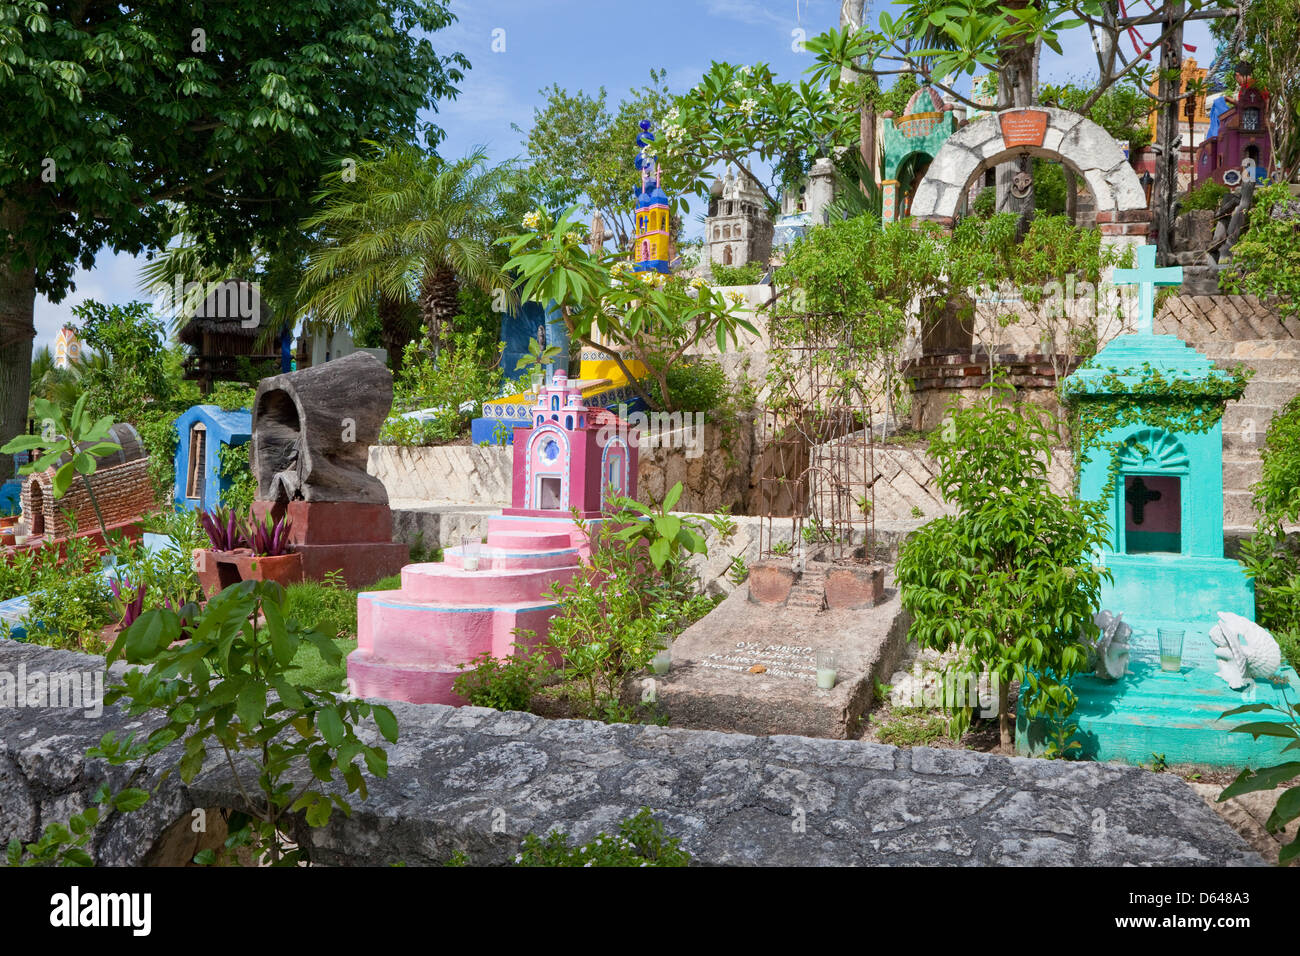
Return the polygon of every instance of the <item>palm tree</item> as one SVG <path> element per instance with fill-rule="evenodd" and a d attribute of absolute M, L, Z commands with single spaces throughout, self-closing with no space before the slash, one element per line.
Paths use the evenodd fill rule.
<path fill-rule="evenodd" d="M 435 353 L 450 344 L 460 284 L 467 283 L 487 290 L 511 286 L 502 275 L 503 254 L 492 243 L 502 231 L 497 211 L 498 202 L 511 185 L 515 170 L 508 164 L 490 167 L 482 147 L 451 163 L 406 144 L 383 146 L 373 143 L 374 157 L 328 175 L 316 200 L 322 209 L 303 223 L 303 230 L 318 235 L 318 247 L 310 252 L 300 297 L 317 318 L 331 324 L 346 324 L 370 308 L 377 308 L 384 342 L 391 356 L 399 356 L 408 339 L 401 306 L 415 302 Z"/>
<path fill-rule="evenodd" d="M 43 346 L 34 352 L 31 367 L 29 407 L 28 418 L 34 417 L 34 412 L 31 403 L 38 398 L 51 401 L 66 409 L 72 409 L 80 392 L 80 370 L 77 364 L 62 368 L 56 366 L 53 353 L 49 346 Z"/>

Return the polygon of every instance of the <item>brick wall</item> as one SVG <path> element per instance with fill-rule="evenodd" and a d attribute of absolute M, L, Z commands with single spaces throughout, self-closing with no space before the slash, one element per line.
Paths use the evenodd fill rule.
<path fill-rule="evenodd" d="M 98 528 L 98 521 L 84 482 L 78 477 L 59 500 L 54 499 L 51 472 L 25 477 L 22 493 L 22 511 L 33 533 L 42 533 L 50 537 L 63 537 L 72 530 L 67 515 L 71 513 L 77 529 L 83 532 Z M 98 470 L 89 479 L 106 525 L 121 523 L 140 517 L 155 507 L 154 490 L 148 474 L 149 458 L 142 458 L 127 463 Z M 38 526 L 35 517 L 39 510 L 43 527 Z M 39 509 L 33 502 L 34 495 L 39 502 Z"/>

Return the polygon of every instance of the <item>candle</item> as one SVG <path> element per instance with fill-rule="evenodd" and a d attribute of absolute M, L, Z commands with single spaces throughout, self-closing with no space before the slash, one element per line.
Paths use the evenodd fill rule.
<path fill-rule="evenodd" d="M 671 663 L 671 646 L 657 652 L 651 662 L 651 666 L 654 673 L 661 676 L 665 674 L 669 671 Z"/>
<path fill-rule="evenodd" d="M 461 550 L 462 570 L 472 572 L 479 570 L 481 541 L 477 536 L 469 535 L 462 535 L 461 540 Z"/>
<path fill-rule="evenodd" d="M 817 688 L 823 690 L 830 690 L 835 686 L 837 675 L 837 666 L 836 655 L 833 650 L 822 649 L 817 651 L 815 655 L 815 667 Z"/>

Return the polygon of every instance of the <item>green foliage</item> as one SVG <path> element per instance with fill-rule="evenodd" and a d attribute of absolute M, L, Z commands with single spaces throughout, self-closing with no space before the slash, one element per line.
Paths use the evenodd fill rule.
<path fill-rule="evenodd" d="M 456 293 L 462 283 L 486 290 L 507 286 L 493 242 L 503 229 L 495 210 L 514 173 L 509 165 L 491 166 L 482 146 L 456 161 L 445 160 L 408 143 L 367 143 L 370 151 L 351 168 L 341 167 L 324 176 L 316 213 L 302 223 L 303 230 L 320 238 L 309 254 L 301 290 L 306 306 L 329 326 L 349 325 L 377 302 L 381 339 L 391 355 L 402 355 L 409 327 L 404 306 L 417 302 L 430 347 L 435 354 L 450 345 L 460 304 Z"/>
<path fill-rule="evenodd" d="M 986 219 L 994 214 L 996 202 L 996 189 L 992 187 L 985 187 L 980 191 L 972 205 L 971 209 L 976 216 Z"/>
<path fill-rule="evenodd" d="M 113 602 L 103 579 L 96 573 L 73 575 L 65 574 L 31 595 L 27 621 L 29 642 L 70 650 L 79 650 L 91 653 L 103 653 L 104 647 L 98 636 L 101 629 L 117 620 Z"/>
<path fill-rule="evenodd" d="M 128 813 L 138 810 L 148 801 L 150 794 L 141 788 L 129 787 L 117 793 L 111 793 L 107 784 L 103 784 L 92 797 L 92 805 L 74 815 L 65 823 L 49 823 L 38 840 L 24 845 L 18 838 L 13 838 L 7 846 L 5 863 L 12 867 L 90 867 L 95 864 L 86 849 L 97 827 L 111 818 L 115 812 Z M 99 752 L 101 748 L 92 748 L 91 754 Z"/>
<path fill-rule="evenodd" d="M 108 440 L 113 421 L 110 415 L 94 420 L 86 410 L 88 394 L 83 393 L 69 415 L 51 401 L 36 399 L 33 404 L 41 422 L 41 433 L 36 435 L 19 435 L 0 448 L 0 453 L 7 454 L 26 451 L 42 452 L 19 470 L 21 475 L 38 474 L 53 467 L 52 492 L 56 499 L 62 498 L 74 480 L 81 478 L 97 517 L 102 535 L 107 539 L 108 533 L 94 490 L 87 477 L 97 470 L 99 457 L 122 449 L 120 445 Z"/>
<path fill-rule="evenodd" d="M 397 722 L 388 708 L 321 692 L 303 684 L 291 667 L 302 644 L 311 643 L 327 663 L 338 663 L 341 653 L 328 635 L 304 628 L 287 615 L 284 589 L 274 582 L 244 581 L 213 596 L 202 610 L 192 605 L 177 611 L 165 608 L 148 610 L 120 635 L 107 657 L 110 664 L 119 659 L 142 667 L 129 669 L 106 696 L 106 704 L 121 702 L 131 717 L 162 711 L 167 721 L 149 734 L 145 743 L 151 755 L 177 740 L 185 743 L 177 771 L 187 784 L 201 772 L 210 748 L 219 748 L 236 779 L 243 801 L 232 824 L 232 849 L 247 845 L 271 865 L 294 865 L 308 860 L 304 848 L 285 845 L 288 815 L 302 813 L 308 826 L 325 826 L 335 807 L 350 815 L 351 805 L 334 785 L 340 776 L 348 794 L 367 795 L 366 775 L 387 776 L 386 751 L 364 743 L 355 732 L 363 720 L 371 718 L 386 741 L 397 741 Z"/>
<path fill-rule="evenodd" d="M 1293 399 L 1271 419 L 1267 432 L 1265 446 L 1261 451 L 1262 472 L 1260 480 L 1253 487 L 1255 505 L 1259 513 L 1254 536 L 1243 543 L 1239 557 L 1255 584 L 1256 618 L 1261 625 L 1275 632 L 1300 633 L 1300 552 L 1286 534 L 1285 526 L 1300 521 L 1300 397 Z"/>
<path fill-rule="evenodd" d="M 1212 179 L 1207 179 L 1198 186 L 1188 191 L 1179 202 L 1180 212 L 1187 212 L 1196 210 L 1207 211 L 1216 211 L 1224 199 L 1229 195 L 1230 191 L 1227 187 Z"/>
<path fill-rule="evenodd" d="M 490 652 L 484 652 L 461 666 L 462 673 L 453 680 L 453 690 L 472 705 L 506 711 L 530 711 L 533 696 L 539 689 L 551 670 L 545 645 L 534 648 L 515 643 L 516 653 L 504 659 L 493 658 Z"/>
<path fill-rule="evenodd" d="M 222 443 L 218 451 L 219 476 L 231 483 L 220 492 L 219 501 L 220 506 L 239 513 L 248 513 L 256 496 L 257 482 L 251 468 L 250 460 L 251 442 L 234 446 Z"/>
<path fill-rule="evenodd" d="M 536 338 L 530 338 L 527 353 L 517 360 L 515 371 L 532 366 L 536 372 L 544 372 L 546 366 L 554 363 L 561 351 L 560 347 L 554 345 L 543 347 Z"/>
<path fill-rule="evenodd" d="M 691 185 L 685 190 L 703 196 L 709 189 L 704 177 L 721 163 L 734 165 L 761 190 L 775 209 L 780 188 L 797 186 L 817 156 L 830 156 L 838 146 L 856 146 L 859 133 L 858 107 L 863 91 L 854 84 L 819 85 L 816 81 L 802 80 L 798 84 L 779 80 L 766 63 L 740 66 L 715 60 L 694 88 L 673 100 L 673 108 L 664 116 L 656 145 L 668 175 L 684 177 Z M 772 169 L 772 179 L 765 183 L 755 175 L 762 168 Z"/>
<path fill-rule="evenodd" d="M 1151 101 L 1145 91 L 1136 84 L 1124 83 L 1110 87 L 1098 97 L 1085 114 L 1119 142 L 1134 150 L 1147 146 L 1153 140 L 1149 120 Z M 1046 84 L 1039 89 L 1039 102 L 1045 106 L 1054 106 L 1073 112 L 1081 112 L 1096 90 L 1096 81 L 1090 81 L 1083 86 L 1072 82 L 1057 86 Z"/>
<path fill-rule="evenodd" d="M 655 408 L 669 408 L 683 412 L 720 412 L 730 405 L 732 384 L 720 362 L 708 357 L 697 357 L 681 362 L 666 370 L 664 377 L 668 388 L 668 399 L 656 403 Z"/>
<path fill-rule="evenodd" d="M 1292 199 L 1285 182 L 1257 189 L 1248 217 L 1250 225 L 1233 247 L 1231 267 L 1220 273 L 1220 287 L 1228 292 L 1253 294 L 1262 297 L 1277 296 L 1277 310 L 1283 318 L 1300 319 L 1300 201 Z"/>
<path fill-rule="evenodd" d="M 959 513 L 933 520 L 920 528 L 902 548 L 896 570 L 904 606 L 914 615 L 910 635 L 922 646 L 944 651 L 958 647 L 960 669 L 995 674 L 1003 686 L 1019 679 L 1030 716 L 1062 719 L 1073 709 L 1074 697 L 1067 679 L 1087 666 L 1085 639 L 1096 638 L 1094 620 L 1105 570 L 1092 565 L 1092 555 L 1105 544 L 1106 522 L 1100 505 L 1063 498 L 1052 491 L 1047 479 L 1046 463 L 1056 436 L 1055 422 L 1037 406 L 1012 402 L 1009 388 L 992 386 L 975 406 L 952 413 L 952 428 L 941 429 L 931 440 L 930 451 L 939 466 L 938 488 Z M 1000 722 L 1004 746 L 1010 743 L 1010 713 L 1000 700 Z"/>
<path fill-rule="evenodd" d="M 876 738 L 882 743 L 903 747 L 928 746 L 949 733 L 948 721 L 939 715 L 928 713 L 920 708 L 893 708 L 876 733 Z"/>
<path fill-rule="evenodd" d="M 285 613 L 288 618 L 329 637 L 355 638 L 357 631 L 357 609 L 356 592 L 347 588 L 340 571 L 329 571 L 322 581 L 303 581 L 288 586 L 285 590 Z"/>
<path fill-rule="evenodd" d="M 1283 750 L 1300 749 L 1300 714 L 1283 692 L 1284 707 L 1261 703 L 1249 704 L 1223 712 L 1220 719 L 1246 714 L 1269 713 L 1281 715 L 1282 721 L 1252 721 L 1230 728 L 1233 733 L 1249 733 L 1256 742 L 1262 737 L 1272 737 L 1290 741 Z M 1234 781 L 1220 793 L 1216 801 L 1221 802 L 1246 793 L 1272 790 L 1300 776 L 1300 762 L 1292 761 L 1256 770 L 1243 769 Z M 1270 833 L 1280 833 L 1291 822 L 1300 817 L 1300 784 L 1286 788 L 1279 797 L 1272 812 L 1265 822 L 1265 829 Z M 1286 865 L 1300 855 L 1300 834 L 1279 850 L 1279 864 Z"/>
<path fill-rule="evenodd" d="M 690 281 L 651 272 L 634 273 L 625 260 L 609 265 L 593 257 L 580 245 L 582 226 L 575 221 L 577 210 L 569 209 L 555 222 L 538 211 L 528 214 L 522 223 L 527 232 L 505 238 L 511 257 L 505 267 L 519 275 L 516 291 L 522 300 L 553 301 L 560 307 L 571 340 L 606 354 L 621 363 L 623 354 L 644 363 L 659 386 L 659 394 L 671 397 L 665 381 L 666 370 L 673 368 L 686 354 L 709 342 L 724 351 L 729 341 L 738 344 L 740 331 L 758 335 L 752 323 L 738 310 L 744 296 L 734 291 L 724 296 L 699 279 Z M 649 405 L 654 403 L 647 389 L 633 378 L 632 386 Z"/>
<path fill-rule="evenodd" d="M 1034 206 L 1038 214 L 1049 216 L 1059 216 L 1065 213 L 1067 206 L 1067 188 L 1063 169 L 1061 164 L 1035 157 L 1033 161 L 1032 172 L 1034 184 Z"/>
<path fill-rule="evenodd" d="M 84 357 L 80 367 L 81 384 L 88 394 L 88 406 L 98 416 L 111 416 L 114 421 L 135 421 L 151 402 L 169 396 L 172 390 L 167 360 L 166 327 L 146 303 L 137 301 L 124 305 L 105 305 L 94 300 L 87 300 L 73 307 L 73 314 L 80 320 L 77 328 L 84 342 L 98 354 Z"/>
<path fill-rule="evenodd" d="M 567 585 L 556 583 L 547 594 L 557 605 L 557 615 L 551 620 L 548 643 L 562 655 L 561 675 L 583 693 L 577 704 L 585 716 L 595 719 L 627 720 L 627 712 L 618 705 L 625 678 L 646 668 L 655 654 L 666 647 L 675 635 L 713 609 L 714 599 L 697 593 L 698 581 L 685 565 L 688 554 L 705 552 L 701 530 L 692 520 L 667 513 L 682 491 L 679 482 L 657 512 L 629 499 L 615 499 L 610 514 L 597 528 L 578 522 L 593 541 L 592 560 L 578 571 Z M 520 632 L 526 638 L 536 637 L 530 632 Z"/>
<path fill-rule="evenodd" d="M 435 358 L 423 344 L 414 341 L 406 347 L 402 368 L 395 383 L 394 410 L 434 409 L 430 417 L 422 421 L 391 415 L 381 430 L 380 442 L 384 444 L 413 445 L 441 444 L 453 441 L 463 436 L 482 402 L 496 396 L 501 384 L 500 347 L 478 331 L 452 334 L 451 348 L 442 350 Z"/>
<path fill-rule="evenodd" d="M 662 824 L 653 818 L 648 808 L 643 808 L 638 814 L 620 823 L 617 836 L 610 836 L 603 832 L 587 844 L 571 848 L 563 832 L 553 831 L 544 840 L 531 833 L 525 837 L 515 861 L 516 865 L 530 867 L 677 867 L 688 866 L 692 860 L 689 852 L 681 848 L 679 839 L 666 837 Z"/>
<path fill-rule="evenodd" d="M 576 203 L 600 211 L 605 222 L 623 246 L 634 232 L 633 211 L 636 187 L 640 185 L 639 172 L 629 160 L 639 132 L 638 124 L 642 119 L 663 117 L 670 102 L 665 70 L 650 69 L 648 84 L 630 91 L 612 110 L 608 104 L 606 90 L 602 87 L 595 96 L 579 91 L 573 94 L 555 84 L 540 91 L 546 98 L 544 106 L 534 109 L 532 125 L 525 140 L 538 187 L 533 192 L 551 214 Z M 675 170 L 667 169 L 666 191 L 672 197 L 683 184 Z"/>
<path fill-rule="evenodd" d="M 757 284 L 762 278 L 766 270 L 765 264 L 755 261 L 738 266 L 731 266 L 715 263 L 710 267 L 713 280 L 716 285 L 723 286 L 740 286 Z"/>

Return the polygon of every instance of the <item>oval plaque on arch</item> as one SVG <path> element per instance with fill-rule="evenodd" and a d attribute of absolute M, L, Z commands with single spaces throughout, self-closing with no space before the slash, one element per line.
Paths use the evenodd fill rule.
<path fill-rule="evenodd" d="M 1008 148 L 1019 146 L 1027 146 L 1042 147 L 1049 117 L 1045 111 L 1029 109 L 1003 111 L 999 116 L 1004 145 Z"/>

